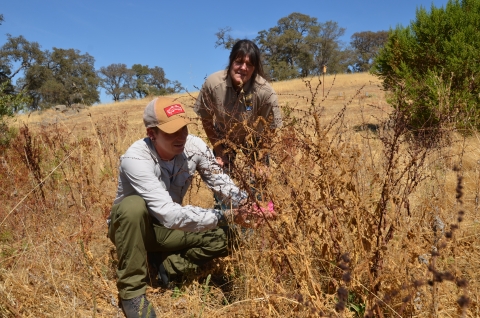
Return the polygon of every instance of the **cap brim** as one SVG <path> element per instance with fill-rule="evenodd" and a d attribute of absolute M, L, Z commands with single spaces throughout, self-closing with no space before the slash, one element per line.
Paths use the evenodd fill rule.
<path fill-rule="evenodd" d="M 166 123 L 157 126 L 159 129 L 168 134 L 171 134 L 176 132 L 185 126 L 192 123 L 189 119 L 182 117 L 175 119 Z"/>

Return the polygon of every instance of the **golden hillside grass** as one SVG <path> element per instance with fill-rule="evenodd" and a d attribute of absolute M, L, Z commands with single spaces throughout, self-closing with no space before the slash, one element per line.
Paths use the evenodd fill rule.
<path fill-rule="evenodd" d="M 229 257 L 214 262 L 178 290 L 160 290 L 153 279 L 147 293 L 160 317 L 358 317 L 371 310 L 373 315 L 388 317 L 480 317 L 478 298 L 480 291 L 479 197 L 480 189 L 479 140 L 477 135 L 463 137 L 453 132 L 432 148 L 421 147 L 404 134 L 395 135 L 396 129 L 383 125 L 392 112 L 377 79 L 367 74 L 348 75 L 325 76 L 325 88 L 316 78 L 273 83 L 285 115 L 285 127 L 271 139 L 273 161 L 268 177 L 253 175 L 263 196 L 275 202 L 278 218 L 260 229 L 242 234 L 239 246 Z M 16 117 L 10 124 L 19 130 L 19 136 L 0 155 L 1 196 L 0 217 L 0 317 L 122 317 L 117 298 L 114 247 L 107 239 L 105 220 L 115 195 L 118 159 L 131 143 L 145 135 L 142 119 L 143 110 L 150 98 L 96 106 L 68 115 L 51 110 Z M 212 194 L 199 182 L 194 184 L 183 203 L 212 207 Z M 193 117 L 194 94 L 177 95 Z M 469 305 L 462 307 L 456 302 L 463 294 L 470 299 Z M 235 179 L 241 184 L 249 173 L 242 169 Z M 240 168 L 251 169 L 250 163 L 239 156 Z M 201 126 L 197 124 L 189 132 L 204 136 Z M 342 312 L 342 286 L 349 292 Z M 452 232 L 451 225 L 460 227 Z"/>
<path fill-rule="evenodd" d="M 324 77 L 310 78 L 312 91 L 318 88 L 317 101 L 321 105 L 323 117 L 328 120 L 337 113 L 342 105 L 352 101 L 347 114 L 348 119 L 351 125 L 360 124 L 366 122 L 375 123 L 386 118 L 389 111 L 389 107 L 385 100 L 380 81 L 368 73 L 362 73 L 353 75 L 326 75 L 324 83 L 320 83 Z M 107 121 L 109 116 L 124 116 L 128 125 L 137 128 L 141 134 L 145 133 L 142 119 L 143 111 L 146 105 L 154 97 L 138 100 L 131 100 L 91 107 L 75 114 L 65 115 L 52 109 L 44 111 L 21 115 L 16 117 L 16 124 L 19 128 L 22 124 L 31 124 L 35 126 L 47 126 L 53 123 L 58 123 L 65 126 L 76 135 L 82 135 L 81 130 L 89 130 L 93 119 L 100 122 L 105 117 Z M 307 109 L 312 99 L 310 88 L 300 79 L 271 83 L 278 95 L 280 106 L 288 105 L 300 109 Z M 198 91 L 190 94 L 182 94 L 170 95 L 178 98 L 187 108 L 189 116 L 196 118 L 193 107 Z M 199 125 L 192 133 L 203 134 L 202 129 Z"/>

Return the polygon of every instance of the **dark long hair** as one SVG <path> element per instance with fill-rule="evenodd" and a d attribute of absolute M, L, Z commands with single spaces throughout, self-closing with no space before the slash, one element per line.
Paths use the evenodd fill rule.
<path fill-rule="evenodd" d="M 259 49 L 255 43 L 251 40 L 243 39 L 236 42 L 231 51 L 229 58 L 229 62 L 227 70 L 227 74 L 229 74 L 234 61 L 238 59 L 242 59 L 247 56 L 248 56 L 250 63 L 252 63 L 254 67 L 254 71 L 251 77 L 252 84 L 255 81 L 257 74 L 264 78 L 265 76 L 261 59 L 261 54 Z"/>

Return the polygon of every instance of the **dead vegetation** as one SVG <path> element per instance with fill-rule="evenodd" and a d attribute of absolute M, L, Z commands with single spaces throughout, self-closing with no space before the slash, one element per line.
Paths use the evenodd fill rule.
<path fill-rule="evenodd" d="M 478 298 L 480 291 L 479 231 L 480 155 L 478 135 L 462 136 L 452 131 L 440 140 L 419 143 L 402 123 L 402 114 L 392 112 L 376 79 L 366 74 L 325 77 L 325 89 L 318 79 L 274 83 L 285 118 L 285 125 L 277 136 L 267 136 L 272 153 L 272 162 L 268 174 L 255 175 L 255 187 L 266 199 L 274 201 L 279 218 L 254 231 L 240 232 L 238 248 L 228 257 L 212 263 L 186 284 L 175 290 L 160 290 L 153 281 L 148 293 L 159 317 L 337 317 L 439 317 L 480 317 Z M 115 195 L 118 158 L 132 142 L 144 136 L 142 115 L 147 99 L 92 107 L 74 115 L 55 118 L 55 111 L 20 116 L 10 125 L 19 129 L 15 139 L 0 150 L 1 199 L 0 214 L 0 317 L 121 317 L 116 292 L 114 247 L 106 237 L 106 218 Z M 197 181 L 183 203 L 213 206 L 211 194 Z M 241 157 L 236 180 L 247 187 L 252 181 L 244 177 L 254 164 Z M 195 95 L 180 96 L 185 105 L 192 107 Z M 191 133 L 203 135 L 200 126 L 191 127 Z"/>

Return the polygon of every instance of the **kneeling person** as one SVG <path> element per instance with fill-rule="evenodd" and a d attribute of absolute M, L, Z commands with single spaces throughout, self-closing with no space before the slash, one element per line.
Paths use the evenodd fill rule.
<path fill-rule="evenodd" d="M 157 252 L 161 254 L 160 273 L 164 274 L 164 280 L 181 275 L 215 258 L 227 255 L 227 235 L 220 226 L 227 225 L 227 220 L 246 226 L 250 224 L 247 218 L 261 220 L 265 217 L 259 209 L 240 207 L 246 200 L 247 195 L 234 184 L 228 175 L 223 173 L 212 152 L 200 138 L 188 134 L 187 126 L 190 122 L 182 105 L 170 98 L 156 98 L 148 104 L 144 112 L 144 121 L 148 137 L 134 142 L 120 159 L 118 189 L 109 219 L 109 237 L 116 247 L 118 257 L 117 286 L 124 310 L 127 317 L 155 317 L 154 310 L 145 297 L 147 282 L 147 252 Z M 196 171 L 210 188 L 232 209 L 226 211 L 207 209 L 189 205 L 183 207 L 181 204 Z"/>

